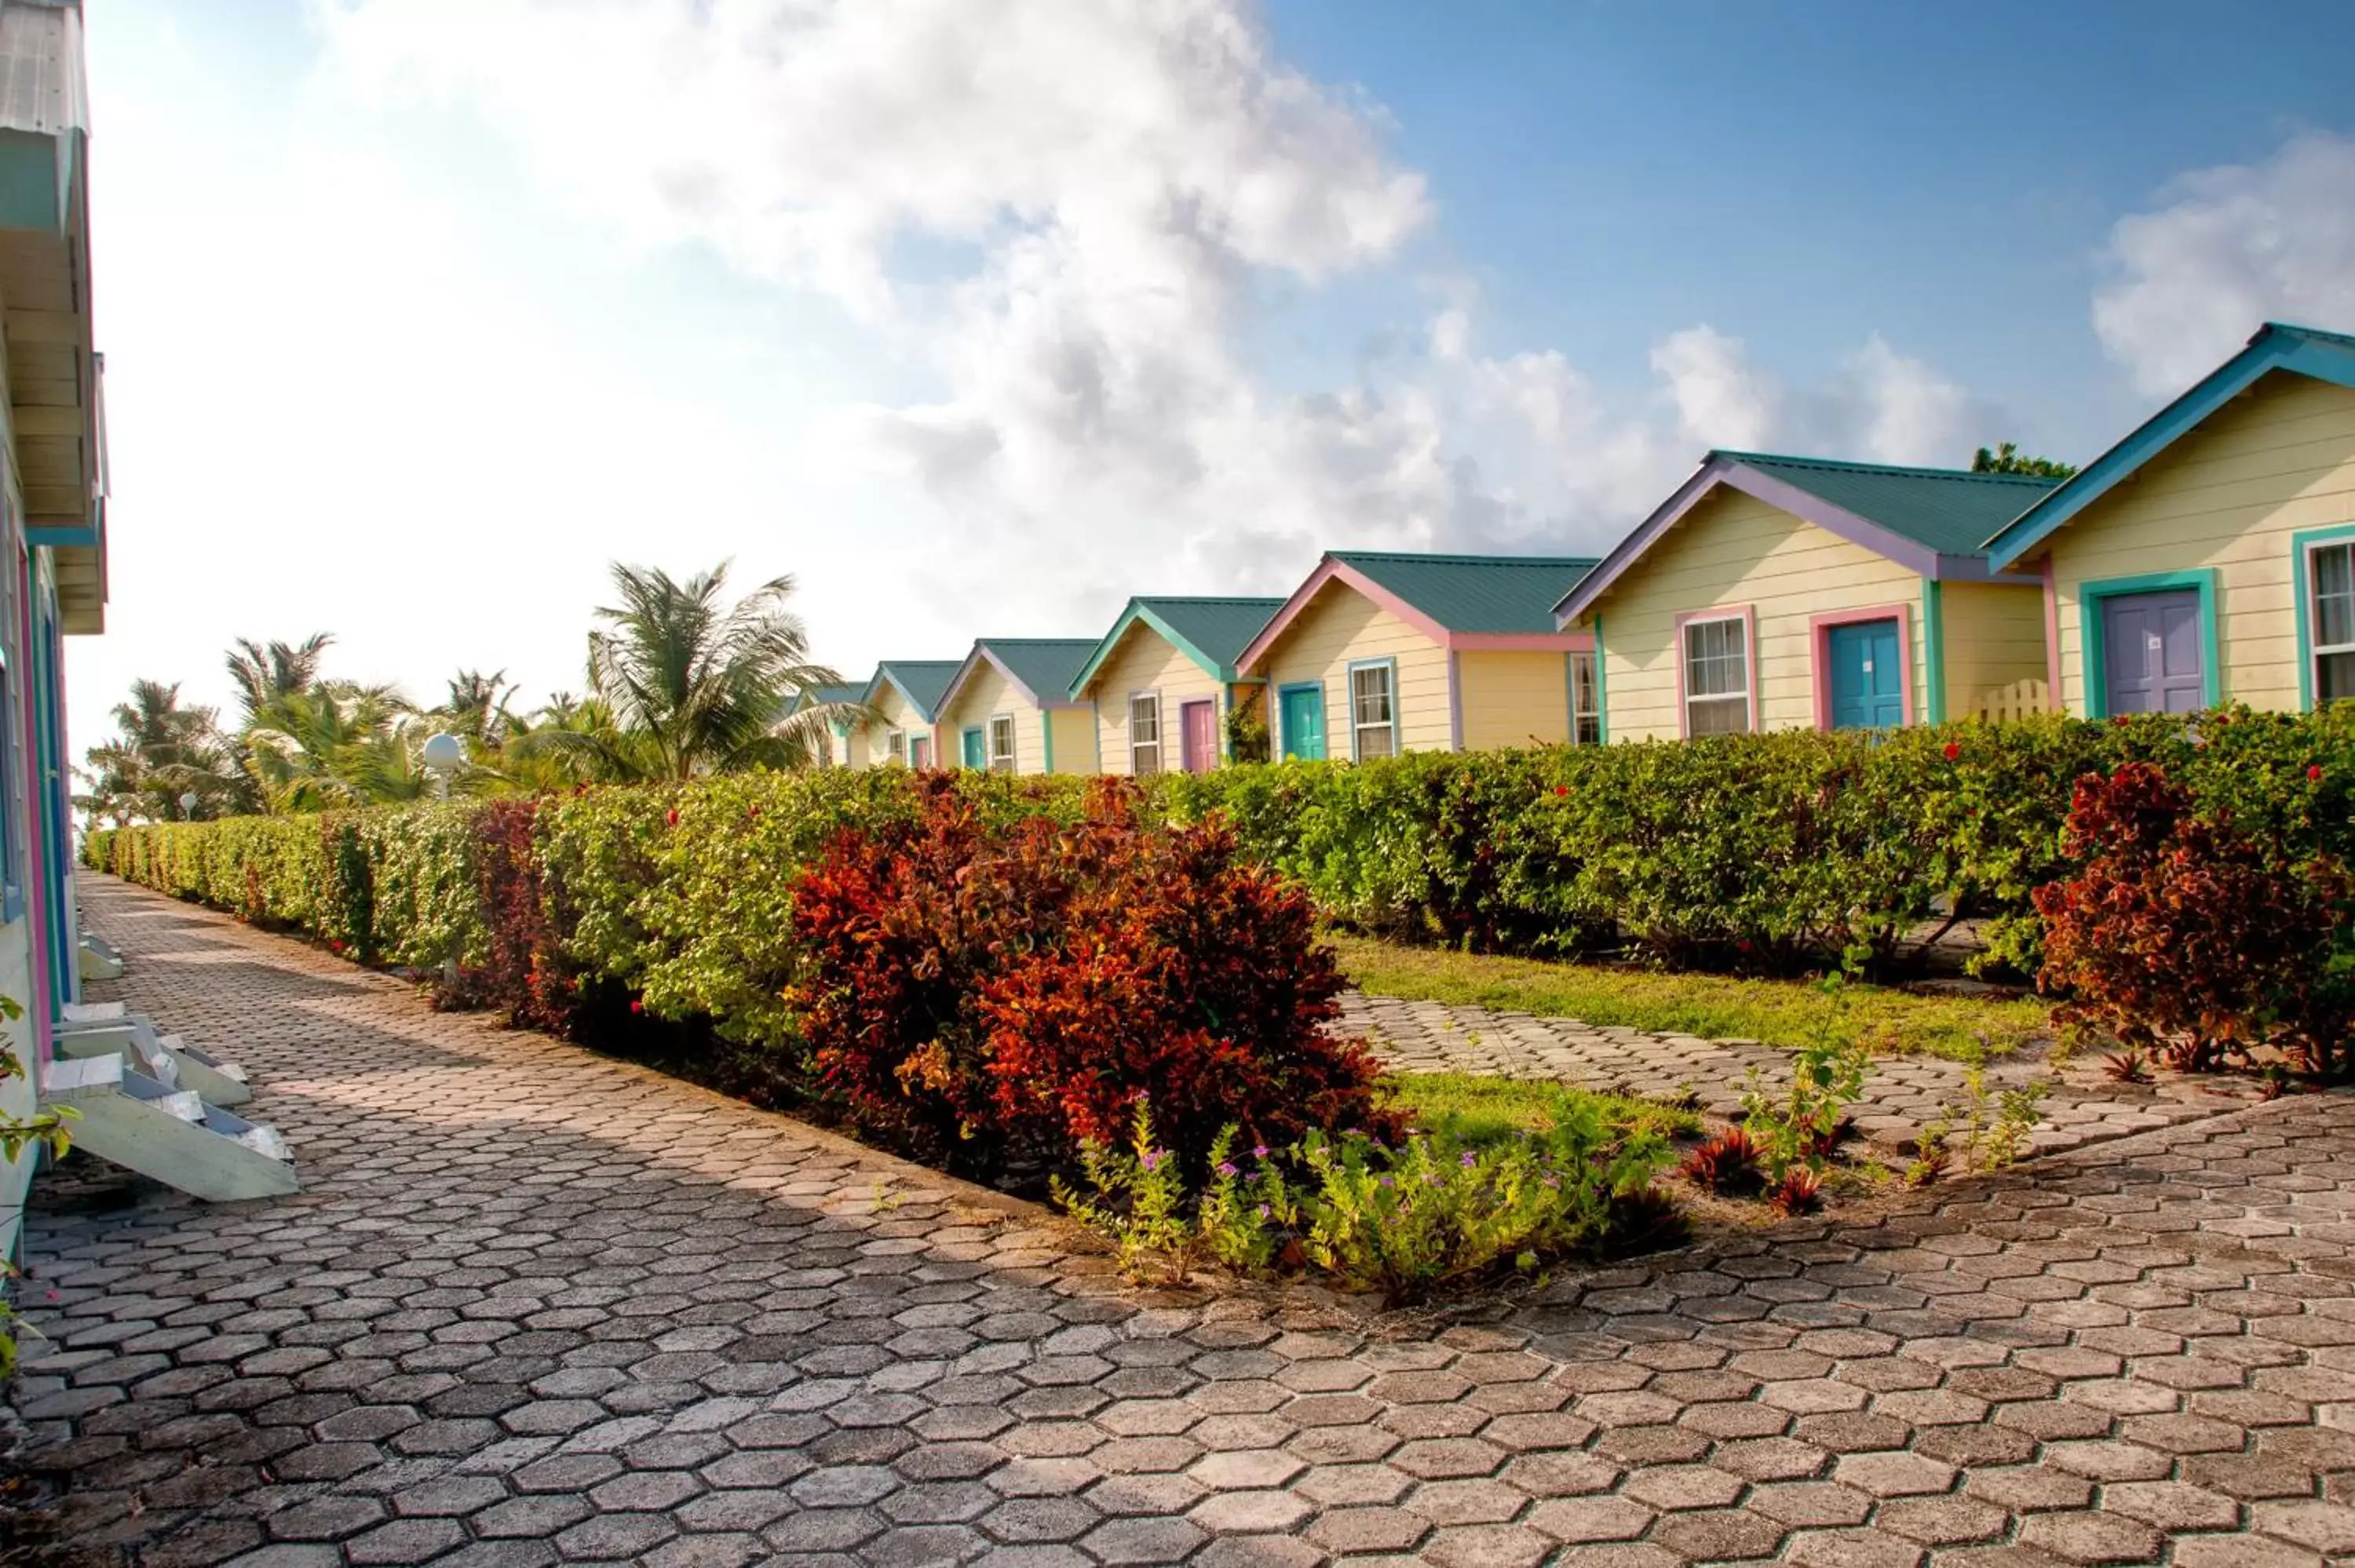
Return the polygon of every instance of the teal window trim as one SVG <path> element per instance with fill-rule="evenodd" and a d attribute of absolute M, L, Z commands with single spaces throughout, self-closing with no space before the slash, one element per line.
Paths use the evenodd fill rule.
<path fill-rule="evenodd" d="M 1276 709 L 1275 719 L 1276 743 L 1274 748 L 1275 760 L 1282 761 L 1291 758 L 1293 748 L 1287 729 L 1283 699 L 1293 692 L 1314 691 L 1318 694 L 1320 711 L 1324 712 L 1329 725 L 1329 699 L 1323 681 L 1284 683 L 1276 688 Z M 1328 758 L 1331 751 L 1328 736 L 1326 750 Z"/>
<path fill-rule="evenodd" d="M 1607 694 L 1607 662 L 1604 647 L 1603 618 L 1598 612 L 1593 618 L 1596 697 L 1599 718 L 1598 731 L 1601 744 L 1608 745 L 1610 739 L 1608 716 L 1609 711 Z"/>
<path fill-rule="evenodd" d="M 1944 651 L 1943 582 L 1935 578 L 1923 578 L 1922 598 L 1923 669 L 1925 700 L 1921 709 L 1928 725 L 1944 725 L 1947 719 L 1947 695 L 1945 688 Z"/>
<path fill-rule="evenodd" d="M 1378 658 L 1348 661 L 1345 673 L 1345 711 L 1349 730 L 1351 761 L 1360 760 L 1359 754 L 1358 725 L 1356 717 L 1354 676 L 1360 670 L 1380 668 L 1387 671 L 1392 757 L 1402 754 L 1402 717 L 1395 655 Z"/>
<path fill-rule="evenodd" d="M 2105 602 L 2109 599 L 2144 593 L 2196 590 L 2199 596 L 2202 642 L 2204 705 L 2211 708 L 2221 705 L 2222 696 L 2218 608 L 2220 596 L 2219 574 L 2214 567 L 2083 581 L 2077 585 L 2080 611 L 2079 632 L 2084 672 L 2086 716 L 2096 720 L 2109 717 L 2106 692 Z"/>
<path fill-rule="evenodd" d="M 2355 543 L 2355 524 L 2343 524 L 2297 532 L 2291 535 L 2300 711 L 2310 712 L 2315 706 L 2311 602 L 2310 554 L 2316 546 L 2339 543 Z"/>

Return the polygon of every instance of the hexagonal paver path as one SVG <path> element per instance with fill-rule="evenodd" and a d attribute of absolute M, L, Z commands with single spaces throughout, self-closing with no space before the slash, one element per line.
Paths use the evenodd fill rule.
<path fill-rule="evenodd" d="M 1640 1568 L 1681 1562 L 2274 1568 L 2355 1554 L 2355 1103 L 2319 1096 L 2228 1114 L 1937 1192 L 1896 1213 L 1816 1224 L 1556 1281 L 1529 1300 L 1448 1326 L 1364 1322 L 1303 1290 L 1191 1300 L 1136 1296 L 1051 1218 L 648 1072 L 422 1006 L 405 987 L 216 916 L 92 878 L 92 922 L 131 955 L 118 994 L 257 1072 L 261 1112 L 293 1138 L 309 1184 L 298 1198 L 221 1208 L 47 1178 L 31 1224 L 24 1298 L 50 1341 L 32 1347 L 18 1398 L 68 1492 L 75 1539 L 141 1564 L 538 1563 L 1518 1564 Z"/>
<path fill-rule="evenodd" d="M 1691 1092 L 1710 1113 L 1725 1118 L 1740 1111 L 1743 1086 L 1753 1072 L 1779 1091 L 1791 1083 L 1790 1054 L 1750 1040 L 1716 1040 L 1425 1001 L 1352 994 L 1346 997 L 1338 1030 L 1365 1037 L 1387 1065 L 1401 1072 L 1444 1072 L 1557 1081 L 1665 1099 Z M 2213 1117 L 2228 1103 L 2250 1103 L 2262 1092 L 2251 1080 L 2163 1074 L 2156 1086 L 2113 1084 L 2089 1061 L 2075 1065 L 2042 1103 L 2043 1120 L 2030 1139 L 2036 1153 L 2053 1153 Z M 1927 1055 L 1878 1059 L 1853 1116 L 1860 1135 L 1892 1150 L 1912 1151 L 1925 1124 L 1967 1108 L 1964 1067 Z M 2024 1084 L 2048 1071 L 2041 1052 L 2023 1052 L 1991 1064 L 1985 1076 L 1990 1092 Z"/>

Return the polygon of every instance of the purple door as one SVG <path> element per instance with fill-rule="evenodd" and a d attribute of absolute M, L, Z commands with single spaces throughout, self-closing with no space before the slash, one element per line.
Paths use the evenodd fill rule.
<path fill-rule="evenodd" d="M 1211 700 L 1183 703 L 1180 709 L 1183 766 L 1187 771 L 1194 773 L 1208 772 L 1215 767 L 1218 758 L 1216 705 Z"/>
<path fill-rule="evenodd" d="M 2195 712 L 2207 705 L 2200 596 L 2194 590 L 2112 596 L 2100 600 L 2107 711 L 2112 714 Z"/>

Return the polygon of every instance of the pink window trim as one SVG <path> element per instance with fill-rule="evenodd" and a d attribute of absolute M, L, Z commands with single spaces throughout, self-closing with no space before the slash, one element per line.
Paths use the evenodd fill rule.
<path fill-rule="evenodd" d="M 1912 609 L 1908 604 L 1899 603 L 1817 614 L 1810 619 L 1811 672 L 1816 725 L 1822 732 L 1832 729 L 1832 685 L 1828 652 L 1830 630 L 1837 626 L 1890 620 L 1898 621 L 1903 721 L 1909 726 L 1917 722 Z"/>
<path fill-rule="evenodd" d="M 1754 605 L 1719 607 L 1705 610 L 1678 613 L 1674 618 L 1674 659 L 1677 679 L 1677 705 L 1679 738 L 1689 738 L 1687 684 L 1688 656 L 1685 635 L 1688 625 L 1723 620 L 1738 620 L 1742 623 L 1746 667 L 1749 684 L 1749 730 L 1753 733 L 1762 728 L 1761 691 Z"/>

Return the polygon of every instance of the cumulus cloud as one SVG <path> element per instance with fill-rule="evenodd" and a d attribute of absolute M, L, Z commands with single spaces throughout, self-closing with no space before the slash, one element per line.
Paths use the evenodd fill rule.
<path fill-rule="evenodd" d="M 2316 132 L 2296 137 L 2263 162 L 2194 171 L 2171 183 L 2155 209 L 2120 218 L 2112 230 L 2107 256 L 2114 274 L 2094 294 L 2093 323 L 2107 352 L 2125 367 L 2137 390 L 2155 395 L 2178 391 L 2237 350 L 2262 320 L 2285 318 L 2342 330 L 2355 324 L 2355 137 Z"/>
<path fill-rule="evenodd" d="M 1700 325 L 1668 336 L 1651 355 L 1656 384 L 1615 405 L 1559 352 L 1480 354 L 1469 305 L 1441 312 L 1423 342 L 1321 393 L 1273 392 L 1249 352 L 1267 278 L 1314 287 L 1348 271 L 1397 266 L 1433 211 L 1422 177 L 1390 155 L 1383 112 L 1351 90 L 1309 80 L 1277 58 L 1248 0 L 313 0 L 334 90 L 373 101 L 455 101 L 512 140 L 542 184 L 583 215 L 651 245 L 700 243 L 742 274 L 827 297 L 932 375 L 931 393 L 843 408 L 812 435 L 827 458 L 900 476 L 934 500 L 958 540 L 935 568 L 959 595 L 1074 623 L 1136 588 L 1280 588 L 1323 546 L 1552 548 L 1603 544 L 1650 508 L 1706 446 L 1788 443 L 1907 461 L 1954 458 L 1967 400 L 1927 368 L 1870 339 L 1835 386 L 1787 392 L 1748 362 L 1741 341 Z"/>

